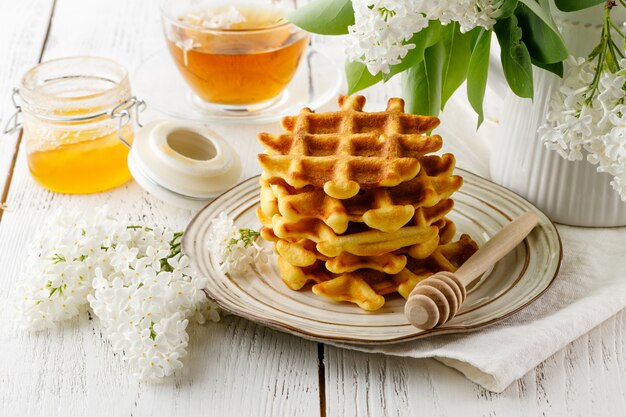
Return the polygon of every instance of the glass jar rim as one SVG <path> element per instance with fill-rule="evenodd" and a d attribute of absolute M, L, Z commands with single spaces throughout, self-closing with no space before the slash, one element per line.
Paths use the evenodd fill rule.
<path fill-rule="evenodd" d="M 17 92 L 21 101 L 20 110 L 53 121 L 88 121 L 107 115 L 125 102 L 131 97 L 129 75 L 125 67 L 113 60 L 106 58 L 90 56 L 72 56 L 53 59 L 39 64 L 31 68 L 23 75 Z M 51 82 L 64 80 L 68 82 L 77 81 L 88 77 L 101 80 L 112 84 L 97 91 L 84 94 L 68 95 L 57 94 L 45 90 L 45 86 Z M 68 107 L 92 110 L 76 115 L 57 114 L 58 109 Z"/>
<path fill-rule="evenodd" d="M 209 28 L 201 27 L 178 20 L 178 17 L 173 15 L 164 9 L 167 2 L 173 0 L 160 0 L 160 9 L 162 18 L 167 20 L 172 24 L 181 27 L 194 30 L 202 33 L 211 34 L 231 35 L 240 34 L 254 34 L 267 32 L 288 26 L 290 26 L 300 31 L 303 30 L 291 22 L 285 19 L 271 25 L 253 28 L 227 29 L 229 28 Z"/>
<path fill-rule="evenodd" d="M 20 80 L 20 98 L 28 104 L 32 104 L 27 98 L 55 100 L 62 102 L 74 102 L 77 100 L 90 100 L 105 96 L 129 85 L 129 74 L 125 67 L 112 59 L 93 56 L 70 56 L 52 59 L 38 64 L 27 70 Z M 71 65 L 72 61 L 79 62 L 91 61 L 93 63 L 98 63 L 107 65 L 120 73 L 118 79 L 113 79 L 101 77 L 103 80 L 110 81 L 113 85 L 109 88 L 90 94 L 63 97 L 39 90 L 40 85 L 33 85 L 33 81 L 37 81 L 36 73 L 54 65 L 65 62 Z M 70 74 L 42 80 L 45 82 L 84 75 L 79 71 L 75 74 Z M 27 97 L 23 96 L 25 92 Z"/>

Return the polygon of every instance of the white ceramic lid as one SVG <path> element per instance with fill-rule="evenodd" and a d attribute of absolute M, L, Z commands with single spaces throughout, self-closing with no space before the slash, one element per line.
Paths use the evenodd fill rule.
<path fill-rule="evenodd" d="M 159 120 L 148 123 L 138 131 L 129 154 L 128 161 L 129 168 L 136 181 L 148 192 L 167 203 L 190 209 L 200 208 L 213 198 L 237 183 L 241 175 L 242 170 L 239 156 L 223 138 L 205 125 L 175 120 Z"/>

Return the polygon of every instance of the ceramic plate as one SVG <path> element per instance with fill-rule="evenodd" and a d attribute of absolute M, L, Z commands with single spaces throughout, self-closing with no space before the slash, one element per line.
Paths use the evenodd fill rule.
<path fill-rule="evenodd" d="M 244 275 L 229 275 L 222 273 L 215 259 L 210 256 L 208 246 L 211 237 L 209 229 L 211 219 L 223 211 L 233 218 L 237 226 L 259 230 L 261 226 L 255 214 L 259 201 L 258 177 L 248 179 L 214 200 L 197 214 L 186 230 L 183 243 L 183 252 L 189 256 L 194 267 L 209 279 L 208 293 L 223 309 L 261 324 L 317 341 L 336 341 L 365 344 L 383 344 L 409 340 L 431 335 L 475 330 L 497 322 L 531 304 L 551 285 L 558 271 L 562 255 L 562 246 L 556 228 L 545 215 L 525 200 L 508 190 L 466 171 L 458 170 L 465 180 L 463 187 L 454 195 L 455 207 L 449 216 L 456 224 L 458 233 L 468 233 L 480 246 L 514 218 L 528 210 L 536 212 L 540 219 L 539 224 L 522 244 L 500 261 L 473 285 L 458 315 L 441 327 L 427 331 L 420 330 L 409 324 L 404 315 L 404 299 L 396 294 L 387 297 L 385 305 L 379 311 L 367 312 L 352 304 L 334 302 L 315 295 L 308 288 L 300 291 L 291 290 L 281 281 L 275 257 L 271 257 L 270 263 Z"/>
<path fill-rule="evenodd" d="M 302 107 L 319 108 L 337 95 L 343 79 L 342 71 L 330 57 L 317 49 L 311 48 L 302 60 L 293 78 L 279 98 L 268 107 L 255 111 L 230 111 L 206 104 L 194 94 L 179 73 L 167 50 L 159 51 L 142 62 L 132 76 L 133 92 L 151 107 L 164 114 L 178 119 L 221 124 L 254 124 L 274 122 L 289 114 L 297 114 Z"/>

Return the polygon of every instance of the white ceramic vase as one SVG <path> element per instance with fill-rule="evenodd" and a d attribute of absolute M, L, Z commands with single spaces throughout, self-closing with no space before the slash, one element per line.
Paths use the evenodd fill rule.
<path fill-rule="evenodd" d="M 544 122 L 550 96 L 554 88 L 558 88 L 560 78 L 546 71 L 534 69 L 534 100 L 520 99 L 510 92 L 505 99 L 500 131 L 490 158 L 490 172 L 492 180 L 520 194 L 546 213 L 553 221 L 570 225 L 600 227 L 626 225 L 626 205 L 610 185 L 611 175 L 596 172 L 596 166 L 584 161 L 569 161 L 562 158 L 555 152 L 547 149 L 538 138 L 537 129 Z M 575 56 L 586 56 L 599 40 L 602 11 L 601 6 L 575 13 L 557 15 L 569 51 Z"/>

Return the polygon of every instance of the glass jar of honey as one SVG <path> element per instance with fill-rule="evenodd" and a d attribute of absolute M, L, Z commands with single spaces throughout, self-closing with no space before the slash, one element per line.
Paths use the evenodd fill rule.
<path fill-rule="evenodd" d="M 22 113 L 25 145 L 30 172 L 36 181 L 46 188 L 56 192 L 75 194 L 94 193 L 117 187 L 132 178 L 127 166 L 128 144 L 132 143 L 133 133 L 130 117 L 119 119 L 119 108 L 125 116 L 129 116 L 131 107 L 136 102 L 132 96 L 127 71 L 114 61 L 95 57 L 71 57 L 48 61 L 29 70 L 23 77 L 16 93 L 19 97 L 16 101 Z M 126 146 L 119 138 L 126 140 Z"/>

